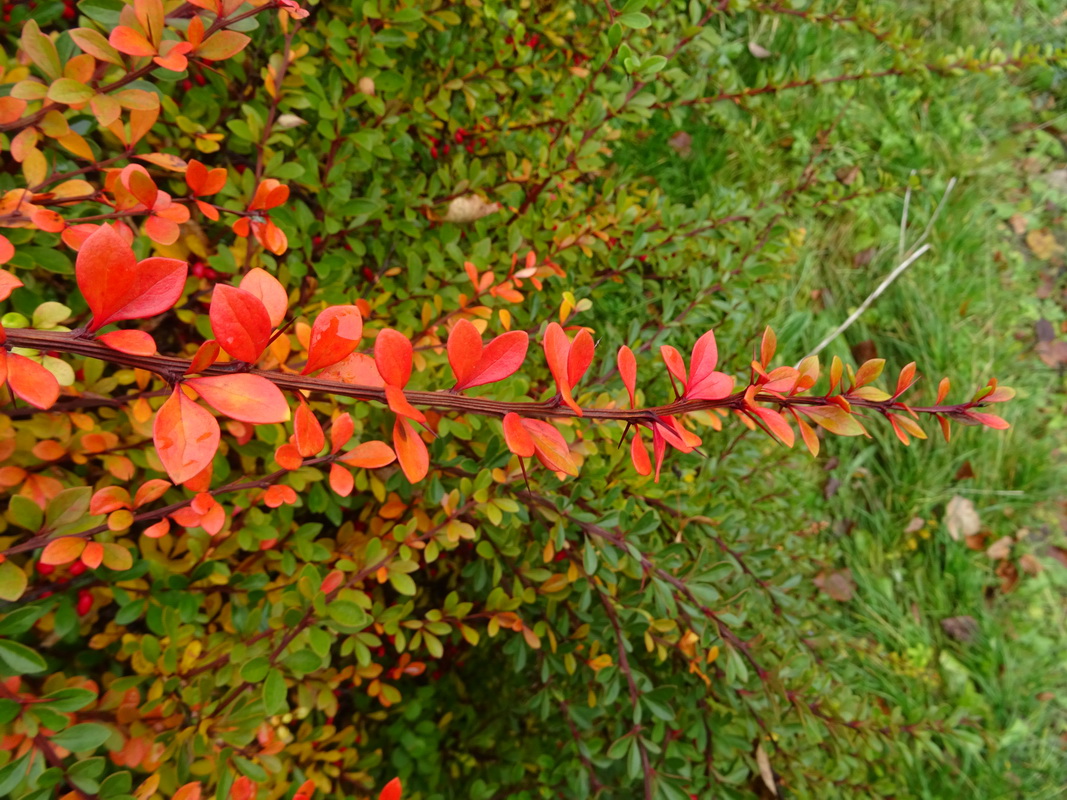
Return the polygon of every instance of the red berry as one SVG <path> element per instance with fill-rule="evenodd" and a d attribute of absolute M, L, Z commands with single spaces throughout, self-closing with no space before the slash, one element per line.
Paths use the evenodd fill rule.
<path fill-rule="evenodd" d="M 69 566 L 68 572 L 71 577 L 76 577 L 86 572 L 87 568 L 84 562 L 80 561 L 76 561 Z"/>
<path fill-rule="evenodd" d="M 41 592 L 40 598 L 43 599 L 53 596 L 53 592 L 49 590 L 42 593 Z"/>
<path fill-rule="evenodd" d="M 192 90 L 192 81 L 187 78 L 182 81 L 182 86 L 183 90 L 187 92 Z"/>
<path fill-rule="evenodd" d="M 70 20 L 74 20 L 77 15 L 76 9 L 72 6 L 68 6 L 64 8 L 61 16 L 65 19 Z"/>
<path fill-rule="evenodd" d="M 438 151 L 436 145 L 431 145 L 429 150 L 430 154 L 433 159 L 438 159 Z"/>
<path fill-rule="evenodd" d="M 92 609 L 93 603 L 93 598 L 90 592 L 84 589 L 79 591 L 76 603 L 76 611 L 79 616 L 85 616 Z"/>
<path fill-rule="evenodd" d="M 195 79 L 196 83 L 200 86 L 205 86 L 207 81 L 203 74 L 196 74 Z"/>
<path fill-rule="evenodd" d="M 55 566 L 50 564 L 46 564 L 39 561 L 36 565 L 36 569 L 39 574 L 46 576 L 52 574 L 55 570 Z"/>

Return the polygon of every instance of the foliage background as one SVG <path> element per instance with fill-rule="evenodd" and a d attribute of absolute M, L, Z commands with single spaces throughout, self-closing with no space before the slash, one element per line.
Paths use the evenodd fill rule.
<path fill-rule="evenodd" d="M 595 328 L 603 353 L 621 344 L 645 351 L 642 385 L 649 396 L 667 398 L 667 380 L 649 380 L 652 351 L 667 340 L 682 348 L 713 326 L 729 369 L 744 371 L 765 323 L 777 329 L 783 363 L 795 363 L 871 291 L 929 222 L 932 249 L 827 351 L 915 362 L 931 380 L 950 373 L 958 388 L 995 376 L 1021 390 L 1007 435 L 958 430 L 952 442 L 828 441 L 816 462 L 737 427 L 705 436 L 707 458 L 675 456 L 659 485 L 634 475 L 612 443 L 619 430 L 592 427 L 567 431 L 584 459 L 581 479 L 532 476 L 539 506 L 507 470 L 508 456 L 491 422 L 441 419 L 425 484 L 411 487 L 398 472 L 357 474 L 357 492 L 345 500 L 330 493 L 316 470 L 290 475 L 298 504 L 270 511 L 246 503 L 221 541 L 194 529 L 155 543 L 133 530 L 115 536 L 135 548 L 130 575 L 34 576 L 30 593 L 0 621 L 3 636 L 34 646 L 51 676 L 26 679 L 40 694 L 92 678 L 102 690 L 79 720 L 110 725 L 102 760 L 70 759 L 58 775 L 0 773 L 13 797 L 45 797 L 80 760 L 101 798 L 127 795 L 152 772 L 167 797 L 189 780 L 224 795 L 238 773 L 282 797 L 310 777 L 327 796 L 362 796 L 399 774 L 409 796 L 422 798 L 639 797 L 643 770 L 636 731 L 656 770 L 657 797 L 946 796 L 964 786 L 978 796 L 1058 797 L 1064 783 L 1062 360 L 1064 334 L 1062 61 L 1011 72 L 986 67 L 1061 39 L 1067 23 L 1052 3 L 679 4 L 615 9 L 634 17 L 609 34 L 610 4 L 311 4 L 301 25 L 267 14 L 239 57 L 188 74 L 156 71 L 163 111 L 150 147 L 229 168 L 220 203 L 243 207 L 260 178 L 276 178 L 292 186 L 291 202 L 271 215 L 288 236 L 285 255 L 273 256 L 203 219 L 158 253 L 200 260 L 222 278 L 256 264 L 270 269 L 308 314 L 322 305 L 365 299 L 375 325 L 403 330 L 424 353 L 419 387 L 440 387 L 446 362 L 433 346 L 469 290 L 464 261 L 501 277 L 531 248 L 556 274 L 482 303 L 490 329 L 536 329 L 549 317 Z M 367 610 L 383 628 L 355 634 L 340 616 L 314 607 L 314 588 L 341 555 L 360 568 L 368 535 L 446 532 L 439 557 L 366 592 Z M 58 238 L 29 228 L 9 231 L 25 288 L 12 296 L 12 313 L 32 317 L 43 301 L 65 302 L 76 320 L 85 311 Z M 669 589 L 587 531 L 590 524 L 627 537 L 662 568 L 675 570 L 751 648 L 752 662 L 707 620 L 688 623 Z M 116 480 L 102 458 L 81 465 L 40 463 L 31 453 L 38 439 L 58 439 L 76 452 L 78 432 L 39 418 L 10 426 L 12 464 L 98 487 Z M 216 461 L 216 480 L 269 471 L 280 428 Z M 197 278 L 177 316 L 186 325 L 156 334 L 187 350 L 209 333 L 201 302 L 212 280 Z M 45 29 L 67 25 L 62 3 L 13 6 L 5 68 L 13 69 L 18 28 L 31 14 Z M 970 546 L 949 536 L 945 507 L 956 494 L 973 501 L 982 531 Z M 257 631 L 290 627 L 310 609 L 316 622 L 278 659 Z M 135 376 L 82 365 L 84 389 L 122 394 Z M 598 358 L 589 402 L 623 401 L 612 362 Z M 447 220 L 451 201 L 474 193 L 502 207 L 462 222 Z M 497 397 L 548 394 L 547 370 L 532 367 Z M 387 420 L 365 404 L 351 404 L 360 434 L 382 438 Z M 142 434 L 117 413 L 96 410 L 97 424 L 137 446 Z M 81 24 L 113 25 L 117 2 L 85 0 Z M 134 690 L 146 718 L 115 724 L 117 694 Z M 526 632 L 494 631 L 492 615 L 512 610 Z M 282 702 L 265 698 L 263 674 L 286 682 Z M 135 758 L 129 742 L 157 742 L 162 753 Z M 24 537 L 14 513 L 2 535 L 9 546 Z M 976 628 L 962 638 L 944 620 L 970 617 Z M 92 595 L 90 614 L 75 612 L 79 590 Z M 20 186 L 16 169 L 0 174 L 0 189 Z M 1008 553 L 990 557 L 986 549 L 1011 536 Z"/>

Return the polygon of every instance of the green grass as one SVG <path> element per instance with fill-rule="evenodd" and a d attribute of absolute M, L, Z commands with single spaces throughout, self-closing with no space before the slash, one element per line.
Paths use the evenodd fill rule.
<path fill-rule="evenodd" d="M 1062 456 L 1064 376 L 1033 356 L 1031 335 L 1035 319 L 1064 320 L 1065 307 L 1036 297 L 1044 264 L 1006 224 L 1010 214 L 1021 213 L 1031 228 L 1049 227 L 1066 241 L 1063 219 L 1067 198 L 1039 176 L 1064 165 L 1064 145 L 1035 127 L 1048 118 L 1033 109 L 1047 99 L 1044 85 L 1019 78 L 1006 91 L 1004 82 L 974 75 L 920 105 L 907 84 L 893 81 L 874 87 L 859 113 L 845 106 L 840 124 L 847 127 L 847 152 L 829 151 L 819 162 L 821 180 L 833 180 L 835 169 L 857 163 L 869 185 L 878 169 L 900 176 L 917 171 L 902 248 L 900 229 L 904 197 L 896 192 L 827 213 L 803 208 L 786 216 L 786 227 L 807 232 L 793 269 L 744 298 L 752 314 L 776 326 L 784 360 L 794 361 L 848 316 L 894 266 L 931 220 L 930 250 L 824 353 L 850 359 L 850 347 L 870 340 L 890 372 L 916 360 L 929 398 L 942 374 L 955 376 L 951 398 L 963 399 L 993 376 L 1020 392 L 1004 413 L 1014 426 L 1007 432 L 957 428 L 949 445 L 932 429 L 929 440 L 903 448 L 882 424 L 872 422 L 875 439 L 829 443 L 819 464 L 795 460 L 794 504 L 827 525 L 822 554 L 850 570 L 856 583 L 855 596 L 829 624 L 839 636 L 841 666 L 858 692 L 880 698 L 909 722 L 932 721 L 909 742 L 894 742 L 913 763 L 885 777 L 901 796 L 939 798 L 952 796 L 1050 798 L 1067 796 L 1067 765 L 1062 744 L 1067 733 L 1066 605 L 1067 569 L 1042 555 L 1050 542 L 1063 544 L 1064 532 L 1057 508 L 1067 476 Z M 692 156 L 681 158 L 666 143 L 678 128 L 660 121 L 642 151 L 622 156 L 654 179 L 673 201 L 686 203 L 753 179 L 758 172 L 722 147 L 714 127 L 692 124 Z M 1052 11 L 1042 6 L 971 3 L 929 8 L 927 37 L 965 44 L 979 29 L 1008 37 L 1037 29 Z M 995 560 L 952 539 L 943 523 L 946 503 L 958 493 L 975 503 L 989 544 L 1003 536 L 1018 537 L 1010 561 L 1035 553 L 1046 569 L 1003 592 Z M 942 619 L 973 616 L 978 632 L 970 642 L 955 641 L 942 627 Z M 934 211 L 951 176 L 960 181 L 935 220 Z M 921 536 L 904 531 L 915 516 L 930 521 Z M 828 476 L 841 484 L 828 500 L 822 493 Z M 829 474 L 822 471 L 829 456 L 839 462 Z M 856 255 L 871 250 L 867 263 L 856 266 Z M 974 477 L 956 477 L 966 463 Z M 821 108 L 829 100 L 806 98 Z"/>

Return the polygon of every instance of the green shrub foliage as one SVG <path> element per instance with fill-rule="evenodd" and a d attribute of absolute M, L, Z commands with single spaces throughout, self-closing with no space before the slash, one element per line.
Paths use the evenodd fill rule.
<path fill-rule="evenodd" d="M 819 606 L 849 591 L 845 577 L 818 594 L 804 548 L 821 530 L 770 483 L 793 444 L 818 454 L 824 437 L 892 430 L 903 443 L 961 425 L 1008 426 L 990 407 L 1013 394 L 993 380 L 974 393 L 919 379 L 914 365 L 822 363 L 803 329 L 778 342 L 757 305 L 766 287 L 789 281 L 805 242 L 803 219 L 846 217 L 855 206 L 929 196 L 903 165 L 934 145 L 911 127 L 912 109 L 950 120 L 952 85 L 1046 79 L 1063 54 L 1033 46 L 955 50 L 887 4 L 631 3 L 252 0 L 33 0 L 5 6 L 0 76 L 0 284 L 4 313 L 0 562 L 0 795 L 28 799 L 370 797 L 397 776 L 411 798 L 648 798 L 894 796 L 905 764 L 967 749 L 948 712 L 917 720 L 855 686 L 838 662 L 847 646 L 821 624 Z M 717 172 L 714 192 L 666 195 L 651 177 L 653 159 L 683 173 L 692 147 L 705 147 Z M 872 133 L 864 118 L 892 98 L 898 127 Z"/>

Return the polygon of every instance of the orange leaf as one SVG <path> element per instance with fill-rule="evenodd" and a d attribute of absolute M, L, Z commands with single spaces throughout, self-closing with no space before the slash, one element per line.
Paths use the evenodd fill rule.
<path fill-rule="evenodd" d="M 639 431 L 635 430 L 631 445 L 631 460 L 635 469 L 639 475 L 648 476 L 652 471 L 652 467 L 647 450 L 645 446 Z"/>
<path fill-rule="evenodd" d="M 801 407 L 797 410 L 811 419 L 817 424 L 834 434 L 844 436 L 854 436 L 867 435 L 866 431 L 858 420 L 854 416 L 837 406 L 814 406 L 812 407 Z"/>
<path fill-rule="evenodd" d="M 193 378 L 186 380 L 185 384 L 196 390 L 208 405 L 228 417 L 252 424 L 284 423 L 290 418 L 290 411 L 284 395 L 276 385 L 262 376 L 245 373 L 239 374 Z"/>
<path fill-rule="evenodd" d="M 89 510 L 90 515 L 103 515 L 119 509 L 129 509 L 131 501 L 129 494 L 125 488 L 118 486 L 108 486 L 94 493 L 91 499 Z"/>
<path fill-rule="evenodd" d="M 95 569 L 100 566 L 103 560 L 105 552 L 102 544 L 94 541 L 88 541 L 80 557 L 82 562 L 90 569 Z"/>
<path fill-rule="evenodd" d="M 375 388 L 384 388 L 385 383 L 377 369 L 374 358 L 361 353 L 354 352 L 341 361 L 325 369 L 317 375 L 320 379 L 336 381 L 349 384 L 365 386 Z"/>
<path fill-rule="evenodd" d="M 74 561 L 79 558 L 86 546 L 86 541 L 80 537 L 72 536 L 67 536 L 50 541 L 43 549 L 40 558 L 40 562 L 47 565 L 63 565 Z"/>
<path fill-rule="evenodd" d="M 109 44 L 115 49 L 124 54 L 142 57 L 155 55 L 156 49 L 141 33 L 127 26 L 119 26 L 112 31 L 108 39 Z"/>
<path fill-rule="evenodd" d="M 170 309 L 180 297 L 187 276 L 188 266 L 186 262 L 171 258 L 153 257 L 138 262 L 130 245 L 110 225 L 102 225 L 87 238 L 78 253 L 76 264 L 77 282 L 93 314 L 89 328 L 91 332 L 113 322 L 154 316 Z"/>
<path fill-rule="evenodd" d="M 374 347 L 374 356 L 376 365 L 380 375 L 387 385 L 403 388 L 409 380 L 412 367 L 413 349 L 410 341 L 397 331 L 387 328 L 378 333 Z"/>
<path fill-rule="evenodd" d="M 234 31 L 219 30 L 197 47 L 195 53 L 197 57 L 211 61 L 218 61 L 230 58 L 243 50 L 251 40 L 248 36 Z"/>
<path fill-rule="evenodd" d="M 341 497 L 346 497 L 350 495 L 354 487 L 354 479 L 352 473 L 347 469 L 336 462 L 331 465 L 329 476 L 329 483 L 333 491 Z"/>
<path fill-rule="evenodd" d="M 396 460 L 396 455 L 390 446 L 383 441 L 373 440 L 358 444 L 351 450 L 345 453 L 339 460 L 344 463 L 357 468 L 376 469 L 386 466 Z"/>
<path fill-rule="evenodd" d="M 133 508 L 139 508 L 160 498 L 171 486 L 170 482 L 160 479 L 153 479 L 146 482 L 138 488 L 134 496 Z"/>
<path fill-rule="evenodd" d="M 792 447 L 796 437 L 791 427 L 783 416 L 775 410 L 757 406 L 752 406 L 748 410 L 760 419 L 769 430 L 788 447 Z"/>
<path fill-rule="evenodd" d="M 213 340 L 209 340 L 200 345 L 190 364 L 185 374 L 189 374 L 204 371 L 216 361 L 221 351 L 221 349 L 217 341 Z"/>
<path fill-rule="evenodd" d="M 139 356 L 153 356 L 157 351 L 156 345 L 152 336 L 145 331 L 135 330 L 117 330 L 100 335 L 96 339 L 106 346 L 116 351 Z"/>
<path fill-rule="evenodd" d="M 1002 418 L 996 415 L 973 411 L 966 411 L 966 416 L 992 429 L 1005 430 L 1010 428 L 1010 424 Z"/>
<path fill-rule="evenodd" d="M 8 384 L 13 392 L 28 403 L 40 409 L 48 409 L 57 401 L 59 393 L 59 385 L 54 375 L 43 366 L 28 358 L 11 352 L 3 360 L 6 370 Z M 0 368 L 1 375 L 4 368 Z"/>
<path fill-rule="evenodd" d="M 295 442 L 297 450 L 301 456 L 306 458 L 316 456 L 325 447 L 325 436 L 321 425 L 310 408 L 305 402 L 301 402 L 297 408 L 294 421 Z"/>
<path fill-rule="evenodd" d="M 898 397 L 908 389 L 914 382 L 914 378 L 916 371 L 916 362 L 911 362 L 901 369 L 895 391 L 893 397 Z"/>
<path fill-rule="evenodd" d="M 189 398 L 178 386 L 171 396 L 158 411 L 154 423 L 153 436 L 157 452 L 173 484 L 181 484 L 193 478 L 210 465 L 220 441 L 220 430 L 217 422 L 212 415 Z"/>
<path fill-rule="evenodd" d="M 223 284 L 217 284 L 213 292 L 209 312 L 212 330 L 222 349 L 235 359 L 253 364 L 266 348 L 272 328 L 267 310 L 262 301 L 250 292 Z"/>
<path fill-rule="evenodd" d="M 414 421 L 425 424 L 426 420 L 422 412 L 412 406 L 407 399 L 403 392 L 398 386 L 388 385 L 385 388 L 385 395 L 389 407 L 394 413 L 408 418 Z"/>
<path fill-rule="evenodd" d="M 271 326 L 278 327 L 284 319 L 288 308 L 288 297 L 283 286 L 274 276 L 262 269 L 257 267 L 249 271 L 240 281 L 239 288 L 259 298 L 267 310 Z M 212 170 L 212 174 L 222 171 L 224 184 L 225 180 L 225 170 Z"/>
<path fill-rule="evenodd" d="M 567 444 L 561 433 L 552 425 L 541 420 L 523 419 L 522 424 L 532 438 L 536 456 L 543 465 L 553 471 L 562 472 L 576 477 L 579 471 L 571 458 Z"/>
<path fill-rule="evenodd" d="M 672 346 L 663 344 L 660 348 L 660 354 L 671 375 L 678 379 L 681 384 L 683 393 L 684 393 L 687 383 L 687 372 L 684 360 L 678 350 Z"/>
<path fill-rule="evenodd" d="M 396 777 L 389 781 L 379 794 L 379 800 L 401 800 L 402 790 L 402 786 L 400 778 Z"/>
<path fill-rule="evenodd" d="M 812 456 L 817 457 L 820 450 L 820 442 L 813 428 L 791 408 L 795 420 L 801 433 L 801 437 Z"/>
<path fill-rule="evenodd" d="M 293 444 L 287 443 L 278 447 L 275 452 L 275 460 L 283 469 L 291 471 L 298 469 L 302 466 L 303 460 L 297 448 Z"/>
<path fill-rule="evenodd" d="M 761 363 L 764 368 L 768 368 L 776 350 L 776 336 L 773 330 L 768 326 L 765 330 L 761 342 L 760 357 Z M 694 362 L 696 359 L 696 350 L 694 347 Z M 713 365 L 710 369 L 715 369 Z"/>
<path fill-rule="evenodd" d="M 6 300 L 15 288 L 23 287 L 24 283 L 7 270 L 0 270 L 0 300 Z M 5 237 L 0 237 L 0 246 L 5 244 L 10 248 L 10 244 Z M 3 253 L 0 253 L 0 263 L 4 263 L 9 258 L 3 258 Z M 11 255 L 15 251 L 11 248 Z M 1 246 L 0 250 L 4 250 Z"/>
<path fill-rule="evenodd" d="M 297 495 L 295 491 L 292 487 L 285 485 L 273 485 L 268 488 L 264 495 L 264 504 L 271 508 L 277 508 L 283 505 L 294 505 L 297 501 Z"/>
<path fill-rule="evenodd" d="M 410 483 L 416 483 L 425 477 L 429 468 L 429 455 L 425 444 L 409 422 L 403 417 L 398 416 L 394 424 L 393 437 L 396 456 L 405 475 Z"/>
<path fill-rule="evenodd" d="M 636 359 L 632 351 L 629 347 L 624 345 L 619 350 L 617 358 L 617 364 L 620 375 L 628 392 L 631 408 L 635 408 L 636 364 Z"/>
<path fill-rule="evenodd" d="M 354 424 L 351 416 L 348 412 L 343 412 L 334 418 L 330 430 L 331 453 L 337 453 L 351 438 L 354 432 Z"/>
<path fill-rule="evenodd" d="M 185 784 L 178 789 L 170 800 L 200 800 L 201 796 L 201 783 L 198 781 Z"/>
<path fill-rule="evenodd" d="M 328 307 L 316 319 L 311 332 L 307 363 L 301 373 L 306 374 L 334 364 L 348 357 L 358 345 L 362 335 L 362 317 L 357 307 L 353 305 Z"/>
<path fill-rule="evenodd" d="M 532 437 L 523 425 L 523 419 L 515 412 L 509 412 L 503 419 L 503 428 L 505 441 L 510 451 L 516 455 L 526 458 L 534 456 L 535 451 L 535 445 Z"/>
<path fill-rule="evenodd" d="M 856 372 L 854 389 L 867 385 L 877 379 L 881 374 L 885 365 L 885 359 L 878 358 L 866 361 Z"/>
<path fill-rule="evenodd" d="M 950 382 L 947 377 L 940 380 L 936 402 L 935 404 L 940 405 L 947 395 L 950 389 Z"/>

